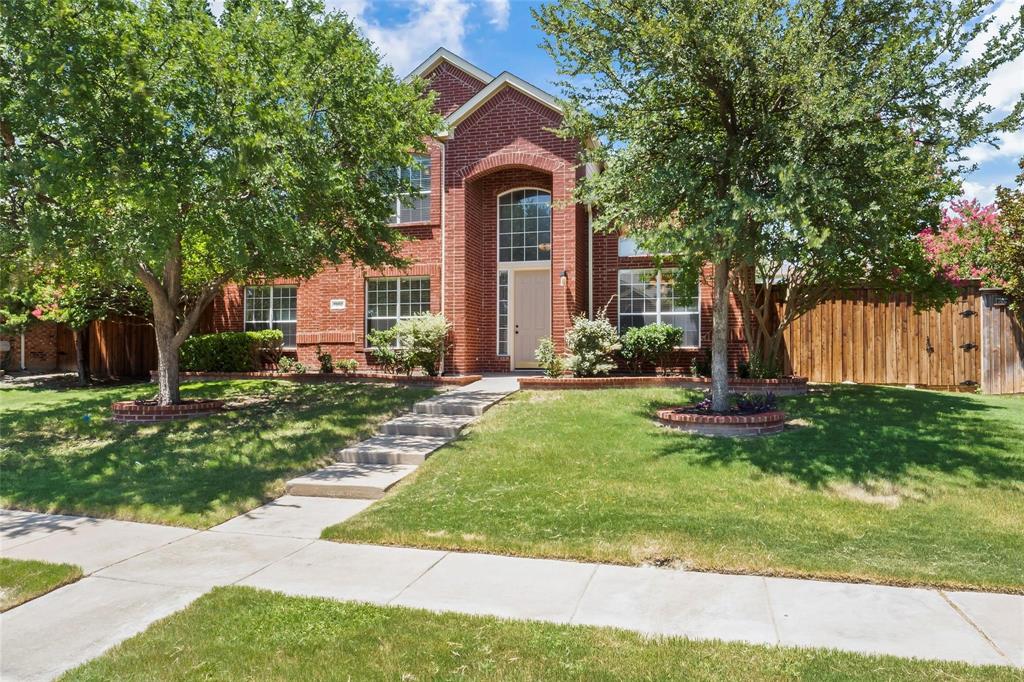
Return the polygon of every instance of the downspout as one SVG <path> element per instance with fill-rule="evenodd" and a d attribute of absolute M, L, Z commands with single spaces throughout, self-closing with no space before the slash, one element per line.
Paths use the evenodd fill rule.
<path fill-rule="evenodd" d="M 23 329 L 20 334 L 20 368 L 22 371 L 26 370 L 26 366 L 25 355 L 26 349 L 25 334 Z"/>
<path fill-rule="evenodd" d="M 593 255 L 593 240 L 592 217 L 592 205 L 588 202 L 587 207 L 588 237 L 588 294 L 587 298 L 588 302 L 588 318 L 594 320 L 593 299 L 593 286 L 594 278 Z"/>
<path fill-rule="evenodd" d="M 441 273 L 440 294 L 441 298 L 440 309 L 443 318 L 445 314 L 446 302 L 446 181 L 446 141 L 442 139 L 440 151 L 441 158 L 440 195 L 440 209 L 441 213 L 440 220 L 441 242 Z M 442 352 L 440 374 L 444 375 L 446 368 L 446 354 Z"/>

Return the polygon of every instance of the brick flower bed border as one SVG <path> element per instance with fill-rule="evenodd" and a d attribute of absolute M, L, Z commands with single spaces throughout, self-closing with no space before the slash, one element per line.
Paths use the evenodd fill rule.
<path fill-rule="evenodd" d="M 699 389 L 710 389 L 711 382 L 710 378 L 659 375 L 655 376 L 566 377 L 552 378 L 541 376 L 523 377 L 519 379 L 520 389 L 544 390 L 549 389 L 592 389 L 615 388 L 636 388 L 654 386 L 672 386 Z M 730 391 L 738 393 L 760 393 L 771 392 L 777 395 L 801 395 L 808 392 L 807 379 L 803 377 L 786 377 L 774 379 L 748 379 L 730 378 L 729 383 Z"/>
<path fill-rule="evenodd" d="M 151 423 L 164 422 L 181 419 L 188 419 L 206 416 L 222 412 L 226 401 L 213 399 L 194 400 L 172 405 L 162 406 L 150 402 L 120 401 L 111 404 L 113 421 L 120 423 Z"/>
<path fill-rule="evenodd" d="M 390 383 L 464 386 L 482 379 L 482 375 L 458 375 L 433 377 L 422 375 L 408 376 L 369 372 L 357 372 L 348 374 L 338 373 L 325 374 L 321 373 L 280 373 L 269 371 L 260 371 L 256 372 L 183 372 L 179 374 L 182 380 L 249 379 L 249 378 L 276 379 L 313 383 L 354 381 L 373 381 Z M 156 372 L 151 370 L 151 380 L 156 381 Z"/>
<path fill-rule="evenodd" d="M 785 425 L 785 413 L 778 410 L 748 415 L 710 415 L 676 412 L 676 408 L 669 408 L 656 411 L 657 421 L 668 427 L 683 431 L 713 436 L 757 436 L 781 433 Z"/>

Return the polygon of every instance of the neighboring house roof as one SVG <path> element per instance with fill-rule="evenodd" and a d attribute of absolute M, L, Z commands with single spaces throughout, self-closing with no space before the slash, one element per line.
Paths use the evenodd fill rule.
<path fill-rule="evenodd" d="M 485 87 L 461 106 L 445 118 L 446 131 L 439 132 L 439 137 L 448 137 L 458 124 L 500 92 L 507 88 L 513 88 L 558 113 L 562 113 L 562 109 L 555 97 L 510 72 L 506 71 L 494 77 L 455 54 L 444 48 L 440 48 L 411 72 L 407 78 L 427 75 L 443 61 L 447 62 L 485 83 Z"/>

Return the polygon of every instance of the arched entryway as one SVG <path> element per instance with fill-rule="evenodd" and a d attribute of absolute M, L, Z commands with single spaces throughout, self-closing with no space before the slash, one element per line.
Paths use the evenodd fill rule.
<path fill-rule="evenodd" d="M 499 194 L 497 198 L 497 278 L 498 282 L 497 319 L 498 356 L 507 356 L 513 369 L 538 367 L 535 355 L 536 348 L 542 339 L 551 335 L 551 253 L 552 249 L 551 194 L 547 189 L 536 187 L 518 187 Z"/>

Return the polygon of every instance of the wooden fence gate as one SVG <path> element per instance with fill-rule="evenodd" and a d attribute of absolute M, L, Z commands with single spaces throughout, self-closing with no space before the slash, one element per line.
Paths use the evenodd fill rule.
<path fill-rule="evenodd" d="M 865 288 L 852 289 L 822 303 L 793 323 L 784 334 L 783 359 L 786 371 L 819 382 L 849 381 L 872 384 L 911 385 L 949 390 L 973 391 L 980 385 L 985 393 L 1024 392 L 1024 337 L 1019 322 L 1005 304 L 998 290 L 981 290 L 977 281 L 958 286 L 958 299 L 937 311 L 915 312 L 911 295 L 899 293 L 887 295 Z"/>

